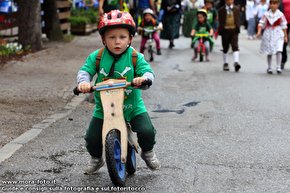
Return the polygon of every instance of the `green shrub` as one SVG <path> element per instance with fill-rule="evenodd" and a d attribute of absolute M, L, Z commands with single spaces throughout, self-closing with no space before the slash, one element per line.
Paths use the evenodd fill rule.
<path fill-rule="evenodd" d="M 71 13 L 70 21 L 72 25 L 87 24 L 93 24 L 97 23 L 97 20 L 98 12 L 92 8 L 87 10 L 83 9 L 73 9 Z"/>
<path fill-rule="evenodd" d="M 90 23 L 89 19 L 83 16 L 71 16 L 69 19 L 70 22 L 72 26 L 76 26 L 88 24 Z"/>

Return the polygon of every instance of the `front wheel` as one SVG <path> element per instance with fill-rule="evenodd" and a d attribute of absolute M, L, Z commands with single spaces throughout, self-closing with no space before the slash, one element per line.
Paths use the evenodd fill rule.
<path fill-rule="evenodd" d="M 106 138 L 105 145 L 106 158 L 106 162 L 108 170 L 111 180 L 115 185 L 120 186 L 125 186 L 126 176 L 126 164 L 122 163 L 121 160 L 121 148 L 120 133 L 116 130 L 111 130 L 108 134 Z"/>
<path fill-rule="evenodd" d="M 134 147 L 132 145 L 128 144 L 128 150 L 127 159 L 126 166 L 127 172 L 129 175 L 133 175 L 136 171 L 136 155 Z"/>

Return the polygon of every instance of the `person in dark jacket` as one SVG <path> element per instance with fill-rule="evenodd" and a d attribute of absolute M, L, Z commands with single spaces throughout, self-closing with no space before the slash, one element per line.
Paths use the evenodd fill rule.
<path fill-rule="evenodd" d="M 169 48 L 171 49 L 175 46 L 174 43 L 174 39 L 180 38 L 179 37 L 180 22 L 181 16 L 181 0 L 162 0 L 161 7 L 164 11 L 164 14 L 162 20 L 163 25 L 163 29 L 161 32 L 161 39 L 165 39 L 169 40 Z"/>
<path fill-rule="evenodd" d="M 235 72 L 239 71 L 241 67 L 239 63 L 239 50 L 238 39 L 240 31 L 240 8 L 235 5 L 234 4 L 234 0 L 226 0 L 224 6 L 220 8 L 218 12 L 219 26 L 219 34 L 221 35 L 223 51 L 223 58 L 224 62 L 223 69 L 225 71 L 229 71 L 228 58 L 228 53 L 230 45 L 231 45 L 233 51 Z"/>

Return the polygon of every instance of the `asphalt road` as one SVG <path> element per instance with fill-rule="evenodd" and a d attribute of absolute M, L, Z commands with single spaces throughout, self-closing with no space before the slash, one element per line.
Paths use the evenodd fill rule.
<path fill-rule="evenodd" d="M 144 99 L 153 122 L 157 130 L 157 143 L 155 148 L 162 165 L 161 171 L 151 172 L 138 156 L 138 166 L 136 174 L 127 180 L 128 187 L 135 188 L 144 188 L 145 192 L 176 193 L 192 193 L 196 192 L 209 193 L 226 193 L 230 192 L 257 193 L 265 192 L 273 193 L 290 191 L 290 144 L 289 140 L 290 118 L 289 98 L 290 94 L 289 84 L 290 73 L 287 69 L 282 75 L 266 75 L 266 57 L 258 53 L 259 41 L 249 41 L 242 34 L 240 43 L 242 68 L 240 73 L 233 72 L 233 66 L 230 72 L 222 72 L 222 56 L 220 51 L 220 40 L 217 41 L 214 52 L 210 54 L 211 62 L 205 63 L 191 63 L 192 51 L 189 47 L 189 39 L 181 38 L 176 41 L 176 47 L 172 50 L 167 50 L 168 42 L 162 41 L 162 55 L 151 64 L 156 74 L 156 81 L 150 90 L 144 92 Z M 83 136 L 91 116 L 93 105 L 85 101 L 68 116 L 52 124 L 40 134 L 37 138 L 25 145 L 10 158 L 0 164 L 0 188 L 21 188 L 25 183 L 27 188 L 38 187 L 48 192 L 85 192 L 81 188 L 90 190 L 100 188 L 105 189 L 112 186 L 106 167 L 102 168 L 97 175 L 85 176 L 82 172 L 88 161 L 89 157 L 85 149 Z M 49 191 L 48 187 L 55 188 Z"/>

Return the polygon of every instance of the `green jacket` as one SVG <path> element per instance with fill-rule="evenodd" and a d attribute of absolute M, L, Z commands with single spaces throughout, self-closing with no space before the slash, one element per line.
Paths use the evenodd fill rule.
<path fill-rule="evenodd" d="M 203 23 L 197 23 L 194 28 L 195 30 L 195 34 L 209 35 L 209 33 L 212 28 L 212 26 L 207 22 Z M 210 43 L 214 43 L 213 38 L 210 36 L 206 37 L 205 36 L 204 40 L 208 40 Z M 192 40 L 193 44 L 194 43 L 200 39 L 198 36 L 194 36 L 194 38 Z"/>
<path fill-rule="evenodd" d="M 137 58 L 136 66 L 135 70 L 132 60 L 132 56 L 133 48 L 129 47 L 127 50 L 115 64 L 114 74 L 112 77 L 108 77 L 110 70 L 111 66 L 114 62 L 114 58 L 110 55 L 107 49 L 104 49 L 99 67 L 99 71 L 97 73 L 96 62 L 96 58 L 99 50 L 94 51 L 89 55 L 84 64 L 80 69 L 81 71 L 85 71 L 89 73 L 91 77 L 98 75 L 95 83 L 101 82 L 108 78 L 126 78 L 127 81 L 130 82 L 134 79 L 134 73 L 136 77 L 142 77 L 146 73 L 150 73 L 154 74 L 152 69 L 150 65 L 145 61 L 144 56 L 140 53 L 138 53 Z M 136 89 L 132 87 L 128 87 L 125 91 L 124 110 L 123 108 L 124 116 L 126 121 L 131 121 L 132 118 L 138 115 L 147 111 L 142 98 L 142 92 L 140 89 Z M 95 92 L 95 101 L 96 105 L 93 114 L 94 117 L 98 118 L 103 119 L 103 110 L 102 106 L 99 92 Z"/>

